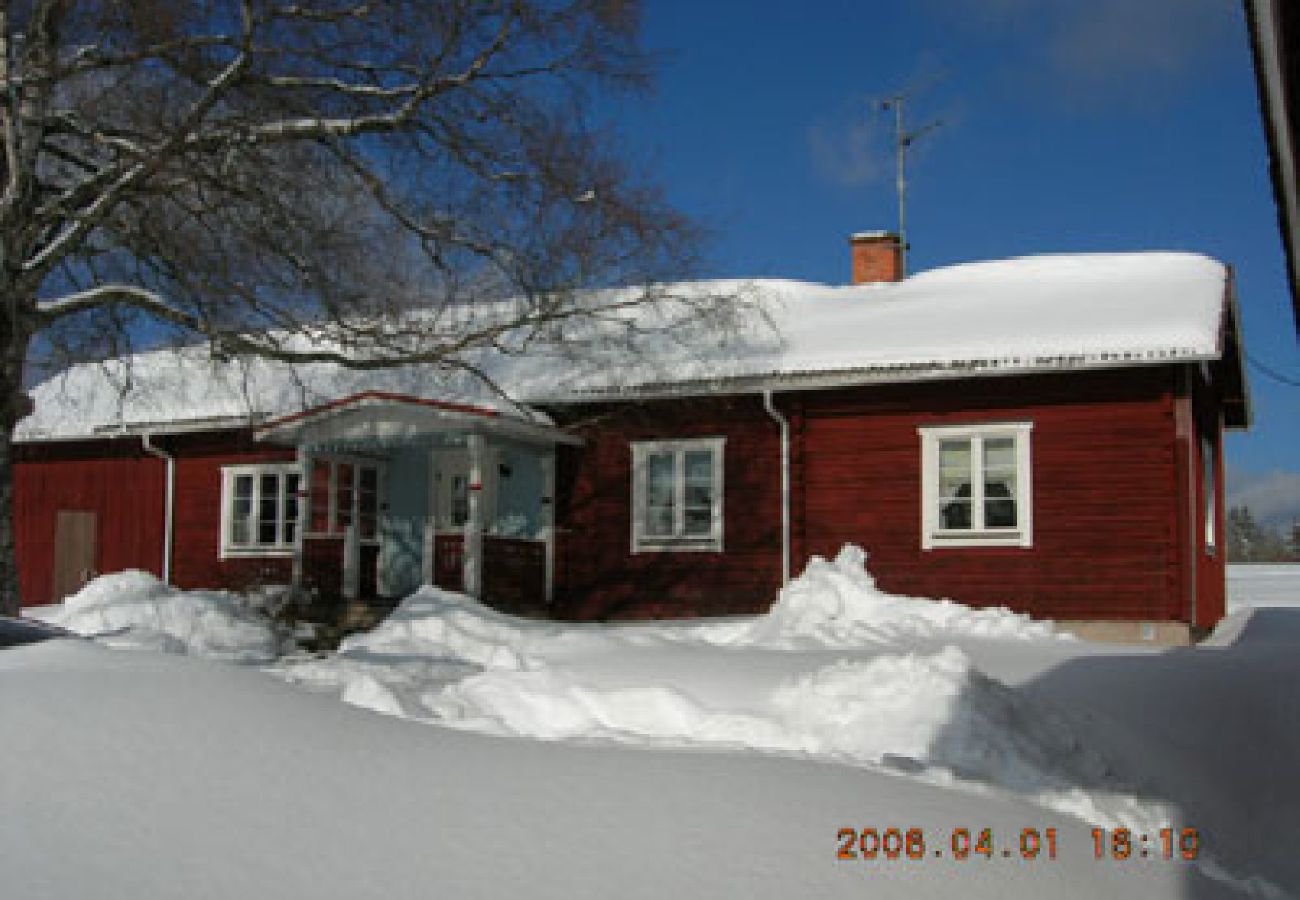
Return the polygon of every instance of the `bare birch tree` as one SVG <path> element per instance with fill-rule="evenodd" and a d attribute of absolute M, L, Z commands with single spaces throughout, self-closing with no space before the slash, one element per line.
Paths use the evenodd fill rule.
<path fill-rule="evenodd" d="M 562 340 L 567 320 L 606 313 L 584 287 L 652 283 L 683 271 L 695 239 L 688 225 L 622 163 L 593 122 L 593 102 L 647 81 L 647 58 L 637 46 L 638 7 L 630 0 L 0 0 L 0 561 L 0 613 L 18 609 L 12 514 L 12 433 L 24 413 L 24 367 L 34 347 L 100 354 L 122 352 L 142 335 L 206 341 L 218 355 L 256 354 L 288 361 L 329 361 L 360 368 L 419 362 L 455 368 L 469 350 L 492 346 L 515 353 L 534 340 Z M 648 292 L 619 295 L 619 305 L 656 299 Z M 415 305 L 435 312 L 411 318 L 400 314 Z"/>

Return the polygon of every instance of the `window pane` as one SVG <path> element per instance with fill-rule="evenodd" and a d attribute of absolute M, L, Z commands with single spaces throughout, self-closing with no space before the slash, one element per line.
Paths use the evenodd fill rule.
<path fill-rule="evenodd" d="M 468 481 L 467 475 L 460 474 L 451 476 L 449 484 L 450 495 L 449 512 L 451 520 L 449 524 L 454 527 L 464 526 L 468 522 L 469 514 Z"/>
<path fill-rule="evenodd" d="M 942 442 L 940 448 L 939 507 L 940 528 L 960 530 L 972 528 L 971 502 L 972 492 L 970 445 L 968 441 L 955 442 Z"/>
<path fill-rule="evenodd" d="M 330 495 L 330 475 L 331 465 L 328 461 L 316 460 L 312 462 L 310 486 L 310 532 L 323 533 L 330 531 L 328 507 Z"/>
<path fill-rule="evenodd" d="M 280 480 L 278 474 L 263 474 L 259 477 L 257 542 L 262 545 L 275 544 L 278 538 L 278 519 Z"/>
<path fill-rule="evenodd" d="M 367 539 L 375 537 L 377 530 L 378 502 L 378 470 L 373 467 L 364 467 L 359 470 L 360 490 L 358 499 L 360 536 Z"/>
<path fill-rule="evenodd" d="M 1011 498 L 992 498 L 986 494 L 985 507 L 985 527 L 990 528 L 1013 528 L 1017 526 L 1015 500 Z"/>
<path fill-rule="evenodd" d="M 687 507 L 684 512 L 684 526 L 685 534 L 693 536 L 709 535 L 712 531 L 712 511 L 711 507 L 699 508 Z"/>
<path fill-rule="evenodd" d="M 253 501 L 254 478 L 250 475 L 239 475 L 234 478 L 232 502 L 230 544 L 238 546 L 251 544 L 251 524 Z"/>
<path fill-rule="evenodd" d="M 300 476 L 295 473 L 286 473 L 283 480 L 285 493 L 284 502 L 283 543 L 292 544 L 296 539 L 300 482 Z"/>
<path fill-rule="evenodd" d="M 971 501 L 968 499 L 940 500 L 940 527 L 946 529 L 963 530 L 971 528 Z"/>
<path fill-rule="evenodd" d="M 939 494 L 942 499 L 967 498 L 971 497 L 971 481 L 968 473 L 957 475 L 950 475 L 945 473 L 940 476 Z"/>
<path fill-rule="evenodd" d="M 713 455 L 711 451 L 689 451 L 684 454 L 685 484 L 685 503 L 688 508 L 697 507 L 711 508 L 713 502 L 714 486 Z"/>
<path fill-rule="evenodd" d="M 664 537 L 673 535 L 673 511 L 671 507 L 653 507 L 647 509 L 645 532 L 648 536 Z"/>
<path fill-rule="evenodd" d="M 676 456 L 671 452 L 649 454 L 646 460 L 646 508 L 645 531 L 648 536 L 672 536 L 675 531 L 674 511 L 675 500 Z"/>
<path fill-rule="evenodd" d="M 684 461 L 685 475 L 688 482 L 706 482 L 711 483 L 713 478 L 713 454 L 711 450 L 692 450 L 684 453 Z"/>
<path fill-rule="evenodd" d="M 939 443 L 939 496 L 942 501 L 971 497 L 971 469 L 972 461 L 971 442 L 967 440 L 946 440 Z M 965 518 L 969 521 L 969 513 Z"/>
<path fill-rule="evenodd" d="M 1014 471 L 1016 464 L 1014 438 L 989 438 L 984 441 L 984 463 L 986 472 L 991 471 Z"/>
<path fill-rule="evenodd" d="M 675 459 L 672 453 L 654 453 L 647 458 L 647 501 L 650 506 L 671 506 L 673 502 L 675 473 Z"/>
<path fill-rule="evenodd" d="M 971 468 L 971 442 L 967 439 L 961 440 L 942 440 L 939 445 L 939 461 L 941 473 L 969 473 Z"/>
<path fill-rule="evenodd" d="M 985 526 L 990 528 L 999 527 L 1016 527 L 1015 490 L 1015 475 L 1008 474 L 1003 476 L 987 475 L 985 483 Z"/>
<path fill-rule="evenodd" d="M 336 522 L 339 529 L 344 528 L 352 523 L 353 493 L 354 467 L 347 463 L 339 463 L 336 467 Z"/>

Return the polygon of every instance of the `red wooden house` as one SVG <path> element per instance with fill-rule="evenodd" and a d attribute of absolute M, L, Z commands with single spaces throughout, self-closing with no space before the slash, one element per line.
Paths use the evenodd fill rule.
<path fill-rule="evenodd" d="M 196 350 L 147 354 L 125 361 L 76 368 L 34 390 L 35 412 L 24 424 L 15 491 L 23 599 L 32 605 L 58 600 L 94 572 L 143 567 L 185 587 L 297 581 L 343 598 L 396 598 L 428 581 L 465 590 L 499 606 L 544 605 L 557 617 L 583 619 L 761 612 L 810 556 L 860 543 L 882 589 L 982 605 L 999 604 L 1117 638 L 1177 641 L 1215 624 L 1224 608 L 1222 431 L 1248 425 L 1249 413 L 1230 272 L 1205 256 L 1166 253 L 1039 257 L 950 267 L 899 280 L 895 237 L 872 232 L 853 239 L 855 285 L 839 287 L 772 281 L 747 284 L 754 314 L 735 332 L 678 334 L 635 362 L 498 359 L 492 376 L 528 405 L 506 403 L 445 375 L 412 368 L 386 373 L 294 372 L 272 362 L 213 363 Z"/>

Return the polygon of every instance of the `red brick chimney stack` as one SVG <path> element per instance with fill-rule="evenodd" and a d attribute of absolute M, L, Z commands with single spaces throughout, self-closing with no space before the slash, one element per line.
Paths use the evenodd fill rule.
<path fill-rule="evenodd" d="M 872 231 L 853 234 L 850 238 L 852 258 L 852 282 L 856 284 L 900 281 L 903 277 L 901 245 L 898 234 L 886 231 Z"/>

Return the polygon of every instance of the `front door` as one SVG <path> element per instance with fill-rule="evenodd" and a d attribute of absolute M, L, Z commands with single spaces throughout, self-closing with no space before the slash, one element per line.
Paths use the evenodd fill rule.
<path fill-rule="evenodd" d="M 461 448 L 433 451 L 433 475 L 431 486 L 430 508 L 433 512 L 435 528 L 440 533 L 462 534 L 469 517 L 469 453 Z"/>
<path fill-rule="evenodd" d="M 51 602 L 60 602 L 66 597 L 78 591 L 95 575 L 97 517 L 94 511 L 59 510 L 56 514 L 53 573 Z"/>

